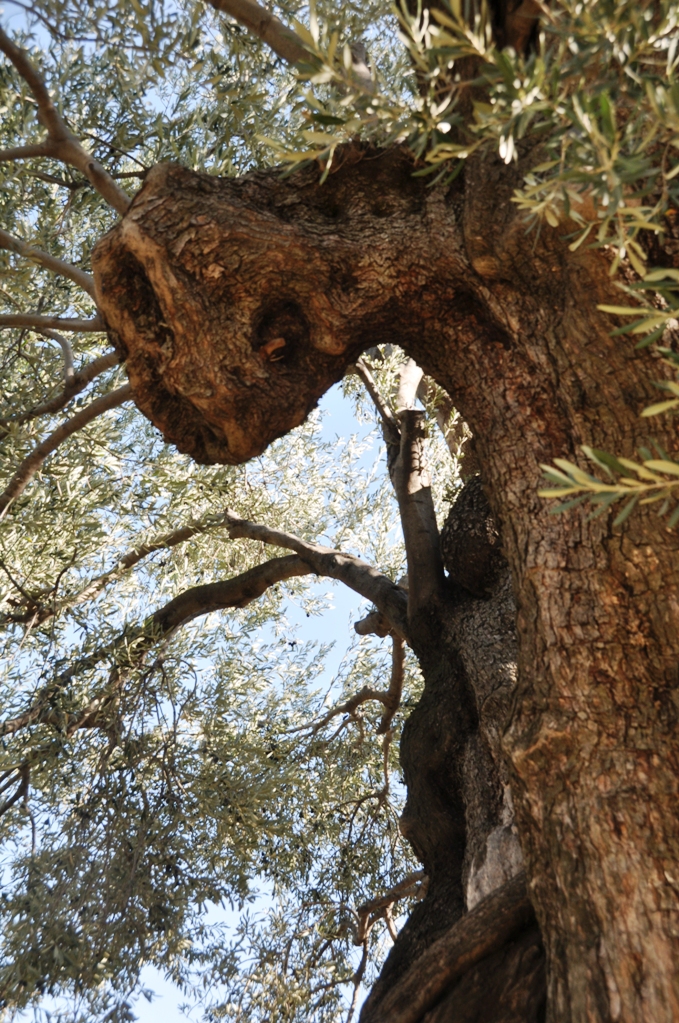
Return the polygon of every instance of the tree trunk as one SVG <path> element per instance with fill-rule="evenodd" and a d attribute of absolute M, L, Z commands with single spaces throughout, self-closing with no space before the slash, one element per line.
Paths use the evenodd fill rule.
<path fill-rule="evenodd" d="M 548 962 L 548 1019 L 555 1023 L 668 1023 L 679 1018 L 679 838 L 676 724 L 679 651 L 679 538 L 649 511 L 639 510 L 619 528 L 579 510 L 556 516 L 537 494 L 543 464 L 559 456 L 576 460 L 582 443 L 630 457 L 647 436 L 648 424 L 638 413 L 652 400 L 662 364 L 610 334 L 611 322 L 596 310 L 599 302 L 619 303 L 605 251 L 568 250 L 569 223 L 528 235 L 510 197 L 523 172 L 488 153 L 475 156 L 452 186 L 431 188 L 411 176 L 413 162 L 404 150 L 377 151 L 352 145 L 339 155 L 336 170 L 321 187 L 313 167 L 284 180 L 273 172 L 225 182 L 164 165 L 151 172 L 128 215 L 94 250 L 98 298 L 112 337 L 125 356 L 137 403 L 174 443 L 203 461 L 236 461 L 249 457 L 300 420 L 361 350 L 384 341 L 399 344 L 446 389 L 474 432 L 483 478 L 511 570 L 518 625 L 518 681 L 505 731 L 503 700 L 490 715 L 497 738 L 504 731 L 504 767 L 497 767 L 489 747 L 479 752 L 498 785 L 507 770 L 526 870 Z M 422 930 L 416 912 L 406 931 L 419 933 L 396 973 L 432 942 L 437 919 L 447 928 L 465 908 L 474 857 L 468 822 L 473 810 L 460 763 L 483 733 L 478 696 L 454 634 L 460 615 L 453 587 L 413 622 L 413 644 L 425 667 L 427 690 L 404 735 L 404 765 L 409 791 L 404 827 L 435 876 L 431 898 L 440 907 Z M 525 930 L 514 950 L 501 952 L 509 974 L 536 944 Z M 445 1013 L 443 999 L 428 1023 L 486 1017 Z M 654 435 L 671 449 L 674 438 L 664 420 L 654 420 Z M 482 972 L 464 982 L 483 993 Z"/>

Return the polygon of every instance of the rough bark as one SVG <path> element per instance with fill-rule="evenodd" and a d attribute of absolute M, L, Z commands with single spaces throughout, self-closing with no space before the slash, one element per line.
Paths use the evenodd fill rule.
<path fill-rule="evenodd" d="M 136 402 L 178 447 L 205 461 L 245 459 L 297 423 L 367 344 L 398 343 L 448 392 L 472 430 L 485 484 L 511 570 L 518 625 L 518 681 L 502 741 L 529 883 L 548 961 L 548 1019 L 556 1023 L 669 1023 L 679 1017 L 679 821 L 675 811 L 679 772 L 676 737 L 679 648 L 679 538 L 643 509 L 615 529 L 606 519 L 588 520 L 582 510 L 556 517 L 537 495 L 542 463 L 561 456 L 576 461 L 582 443 L 630 456 L 646 438 L 649 423 L 638 418 L 663 367 L 610 334 L 611 324 L 596 305 L 619 302 L 605 251 L 568 250 L 569 223 L 528 237 L 511 198 L 523 166 L 507 167 L 489 153 L 475 155 L 453 186 L 432 188 L 411 176 L 411 160 L 403 150 L 376 151 L 350 147 L 323 186 L 312 168 L 285 180 L 270 172 L 226 182 L 163 165 L 150 174 L 125 219 L 96 248 L 94 266 L 98 299 L 112 338 L 126 357 Z M 440 905 L 425 936 L 416 910 L 405 930 L 402 970 L 431 941 L 436 918 L 446 930 L 464 910 L 469 871 L 464 760 L 483 734 L 478 692 L 453 630 L 465 626 L 467 600 L 490 604 L 496 597 L 458 597 L 454 586 L 412 623 L 413 644 L 425 668 L 428 690 L 406 727 L 404 767 L 411 792 L 403 826 L 434 877 L 428 905 Z M 656 421 L 654 434 L 671 449 L 675 441 L 670 422 Z M 492 717 L 500 739 L 503 708 Z"/>

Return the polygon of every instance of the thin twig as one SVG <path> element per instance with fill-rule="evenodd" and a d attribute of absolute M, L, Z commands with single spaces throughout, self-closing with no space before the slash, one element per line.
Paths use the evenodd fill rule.
<path fill-rule="evenodd" d="M 26 243 L 0 229 L 0 248 L 13 252 L 31 260 L 60 275 L 71 279 L 86 291 L 91 297 L 95 299 L 94 280 L 91 275 L 70 264 Z"/>
<path fill-rule="evenodd" d="M 224 514 L 211 516 L 166 534 L 146 543 L 140 544 L 123 555 L 112 568 L 91 579 L 82 589 L 72 596 L 63 598 L 59 603 L 43 604 L 42 599 L 53 593 L 54 588 L 35 596 L 29 595 L 27 600 L 28 610 L 19 615 L 7 614 L 3 618 L 14 623 L 24 623 L 34 616 L 37 609 L 38 619 L 40 624 L 52 617 L 65 608 L 73 608 L 95 598 L 109 583 L 117 580 L 147 557 L 158 551 L 171 549 L 196 536 L 225 525 L 227 520 Z"/>
<path fill-rule="evenodd" d="M 102 712 L 110 705 L 131 671 L 141 666 L 148 652 L 159 643 L 167 642 L 180 628 L 197 618 L 218 610 L 247 606 L 273 586 L 288 579 L 310 574 L 309 567 L 296 555 L 273 558 L 229 580 L 195 586 L 180 594 L 150 616 L 140 625 L 129 627 L 112 642 L 73 662 L 42 690 L 25 712 L 0 724 L 0 736 L 10 735 L 37 723 L 53 726 L 72 735 L 77 729 L 103 726 Z M 78 672 L 90 670 L 107 657 L 114 662 L 107 685 L 81 711 L 67 713 L 54 706 L 54 697 Z"/>
<path fill-rule="evenodd" d="M 400 432 L 397 418 L 382 397 L 375 381 L 366 363 L 360 358 L 356 360 L 355 367 L 356 372 L 363 382 L 380 416 L 385 427 L 394 432 L 397 437 Z"/>
<path fill-rule="evenodd" d="M 4 516 L 12 503 L 23 491 L 49 455 L 65 440 L 73 434 L 107 411 L 124 403 L 132 398 L 131 386 L 127 384 L 100 397 L 64 423 L 31 452 L 23 462 L 0 497 L 0 519 Z"/>
<path fill-rule="evenodd" d="M 353 992 L 351 1004 L 348 1013 L 346 1023 L 351 1023 L 355 1011 L 358 1003 L 358 995 L 360 987 L 366 968 L 368 957 L 368 941 L 367 936 L 363 943 L 363 949 L 360 963 L 352 978 L 353 988 Z"/>
<path fill-rule="evenodd" d="M 104 199 L 122 216 L 126 213 L 130 204 L 130 199 L 103 167 L 84 149 L 80 142 L 67 126 L 55 106 L 44 82 L 23 49 L 17 46 L 0 27 L 0 49 L 7 57 L 27 84 L 37 102 L 39 119 L 48 132 L 48 139 L 43 145 L 43 152 L 32 154 L 52 156 L 79 169 Z"/>

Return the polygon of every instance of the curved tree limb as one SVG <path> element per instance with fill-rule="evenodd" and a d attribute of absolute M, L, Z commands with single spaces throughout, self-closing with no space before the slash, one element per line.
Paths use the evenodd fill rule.
<path fill-rule="evenodd" d="M 82 391 L 89 383 L 99 375 L 120 362 L 119 352 L 113 351 L 95 359 L 88 365 L 76 372 L 61 394 L 27 411 L 0 421 L 0 426 L 5 426 L 10 423 L 21 424 L 42 415 L 52 413 L 61 409 L 76 395 Z"/>
<path fill-rule="evenodd" d="M 94 299 L 95 295 L 93 277 L 89 274 L 70 264 L 24 242 L 14 237 L 3 230 L 0 230 L 0 247 L 29 259 L 62 276 L 69 278 L 80 286 Z"/>
<path fill-rule="evenodd" d="M 24 313 L 22 314 L 0 314 L 0 327 L 6 327 L 33 328 L 37 330 L 48 329 L 73 331 L 77 333 L 96 332 L 101 332 L 105 330 L 105 325 L 102 319 L 97 316 L 90 319 L 75 319 L 45 316 L 37 314 Z"/>
<path fill-rule="evenodd" d="M 65 337 L 56 331 L 48 328 L 43 328 L 39 332 L 46 338 L 57 341 L 62 350 L 64 362 L 64 384 L 67 388 L 75 375 L 73 351 L 71 344 Z"/>
<path fill-rule="evenodd" d="M 303 61 L 309 61 L 311 56 L 300 37 L 291 29 L 286 26 L 274 15 L 253 0 L 205 0 L 208 4 L 216 10 L 232 17 L 268 45 L 275 54 L 288 63 L 293 65 Z"/>
<path fill-rule="evenodd" d="M 120 214 L 124 215 L 130 204 L 130 198 L 107 172 L 83 147 L 77 138 L 69 129 L 56 108 L 45 84 L 24 50 L 16 45 L 0 27 L 0 49 L 7 57 L 27 84 L 38 104 L 38 116 L 48 133 L 48 139 L 43 145 L 43 152 L 31 154 L 52 156 L 79 169 L 104 199 Z M 16 153 L 17 149 L 8 151 Z"/>
<path fill-rule="evenodd" d="M 432 944 L 419 956 L 408 970 L 376 1004 L 371 995 L 364 1005 L 360 1023 L 418 1023 L 452 983 L 498 949 L 534 920 L 534 912 L 526 890 L 526 875 L 522 872 L 484 898 L 477 906 L 454 924 L 449 931 Z"/>
<path fill-rule="evenodd" d="M 311 568 L 314 573 L 341 581 L 351 589 L 373 602 L 392 624 L 394 631 L 407 640 L 408 636 L 407 615 L 407 597 L 402 588 L 367 563 L 356 557 L 317 544 L 309 543 L 287 533 L 241 519 L 232 512 L 227 512 L 229 535 L 233 538 L 239 537 L 262 541 L 267 544 L 295 551 Z"/>
<path fill-rule="evenodd" d="M 92 727 L 93 718 L 112 697 L 111 684 L 82 710 L 67 717 L 53 706 L 53 698 L 59 691 L 77 672 L 93 667 L 106 657 L 112 657 L 116 662 L 114 669 L 115 681 L 118 685 L 124 680 L 125 672 L 141 664 L 146 654 L 151 648 L 194 619 L 218 610 L 234 607 L 245 607 L 260 596 L 273 585 L 291 578 L 310 574 L 311 570 L 299 557 L 291 555 L 272 559 L 231 579 L 193 587 L 179 595 L 147 618 L 142 625 L 127 630 L 113 642 L 80 659 L 60 674 L 54 683 L 44 689 L 26 712 L 0 724 L 0 736 L 13 734 L 31 725 L 39 723 L 53 725 L 69 734 L 81 727 Z"/>
<path fill-rule="evenodd" d="M 127 384 L 97 399 L 64 423 L 41 443 L 34 450 L 21 464 L 19 468 L 0 497 L 0 518 L 2 518 L 11 504 L 23 491 L 49 455 L 66 439 L 103 413 L 131 399 L 132 395 L 131 385 Z"/>

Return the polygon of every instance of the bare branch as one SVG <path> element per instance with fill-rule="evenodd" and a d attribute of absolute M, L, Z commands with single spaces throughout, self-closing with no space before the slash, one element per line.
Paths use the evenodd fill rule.
<path fill-rule="evenodd" d="M 231 607 L 245 607 L 274 585 L 291 578 L 310 574 L 309 566 L 296 556 L 292 555 L 272 559 L 229 580 L 195 586 L 179 595 L 152 615 L 141 625 L 127 630 L 113 642 L 76 661 L 58 676 L 54 683 L 46 687 L 23 714 L 0 724 L 0 736 L 13 734 L 31 725 L 40 723 L 54 726 L 70 734 L 82 727 L 93 727 L 98 716 L 113 698 L 115 687 L 122 684 L 130 670 L 141 665 L 147 652 L 160 642 L 167 639 L 178 629 L 198 617 Z M 53 706 L 54 697 L 77 672 L 92 668 L 109 656 L 115 662 L 112 677 L 114 685 L 110 684 L 81 711 L 68 715 Z"/>
<path fill-rule="evenodd" d="M 393 636 L 392 641 L 392 667 L 390 685 L 384 700 L 385 711 L 376 733 L 386 735 L 390 729 L 393 718 L 401 703 L 404 675 L 405 653 L 405 643 L 400 637 Z"/>
<path fill-rule="evenodd" d="M 361 1017 L 362 1023 L 418 1023 L 452 983 L 502 946 L 534 921 L 534 912 L 526 891 L 526 878 L 523 872 L 487 896 L 422 953 L 409 968 L 387 991 L 381 990 L 378 983 L 364 1005 Z"/>
<path fill-rule="evenodd" d="M 131 399 L 132 395 L 131 385 L 127 384 L 100 397 L 64 423 L 44 440 L 22 463 L 12 479 L 0 497 L 0 519 L 4 516 L 13 501 L 21 494 L 47 458 L 62 442 L 103 413 Z"/>
<path fill-rule="evenodd" d="M 47 143 L 39 143 L 0 150 L 0 162 L 6 162 L 52 155 L 52 147 Z"/>
<path fill-rule="evenodd" d="M 351 1023 L 358 1003 L 359 992 L 367 964 L 368 958 L 368 942 L 367 937 L 363 942 L 363 949 L 361 959 L 359 965 L 352 978 L 353 990 L 352 998 L 347 1017 L 346 1023 Z"/>
<path fill-rule="evenodd" d="M 268 45 L 275 54 L 288 63 L 293 65 L 302 62 L 310 62 L 312 57 L 299 36 L 265 8 L 252 0 L 205 0 L 213 8 L 232 17 Z"/>
<path fill-rule="evenodd" d="M 260 541 L 275 546 L 295 551 L 311 568 L 315 574 L 337 579 L 362 596 L 372 601 L 391 623 L 394 631 L 407 640 L 407 598 L 403 590 L 395 583 L 359 558 L 315 544 L 306 542 L 292 535 L 241 519 L 232 512 L 226 512 L 230 522 L 229 535 L 233 538 L 242 537 Z"/>
<path fill-rule="evenodd" d="M 50 339 L 57 341 L 62 350 L 64 361 L 64 384 L 67 388 L 75 376 L 73 351 L 70 342 L 58 332 L 47 328 L 42 328 L 40 333 Z"/>
<path fill-rule="evenodd" d="M 52 413 L 66 406 L 72 398 L 83 390 L 97 376 L 121 362 L 119 352 L 112 351 L 94 360 L 88 365 L 75 373 L 69 385 L 65 387 L 63 392 L 55 397 L 28 411 L 0 421 L 0 425 L 5 426 L 9 423 L 23 423 L 42 415 Z"/>
<path fill-rule="evenodd" d="M 431 485 L 426 465 L 424 443 L 425 439 L 424 412 L 406 408 L 400 414 L 401 431 L 400 446 L 397 456 L 390 461 L 389 470 L 399 506 L 408 564 L 408 614 L 411 619 L 417 612 L 442 591 L 444 577 L 438 529 L 431 491 Z"/>
<path fill-rule="evenodd" d="M 364 382 L 381 416 L 385 441 L 387 445 L 387 458 L 389 473 L 398 501 L 407 554 L 409 583 L 408 614 L 410 618 L 442 589 L 444 576 L 441 558 L 439 537 L 424 449 L 424 413 L 414 409 L 417 392 L 424 373 L 413 359 L 409 359 L 401 368 L 397 402 L 399 411 L 394 415 L 384 401 L 366 364 L 360 358 L 356 364 L 356 371 Z M 364 620 L 359 626 L 369 631 L 377 622 Z"/>
<path fill-rule="evenodd" d="M 44 143 L 44 151 L 36 155 L 52 156 L 75 167 L 83 173 L 93 186 L 116 211 L 124 215 L 130 204 L 130 198 L 107 172 L 83 147 L 77 138 L 70 130 L 55 107 L 45 84 L 23 49 L 17 46 L 0 27 L 0 49 L 7 57 L 27 84 L 37 102 L 39 119 L 48 132 L 48 141 Z"/>
<path fill-rule="evenodd" d="M 0 327 L 21 327 L 34 328 L 38 330 L 44 329 L 65 330 L 78 333 L 101 332 L 105 330 L 105 325 L 102 319 L 97 316 L 91 319 L 75 319 L 45 316 L 36 314 L 25 313 L 21 314 L 0 314 Z"/>
<path fill-rule="evenodd" d="M 77 595 L 74 599 L 68 601 L 69 606 L 74 606 L 85 602 L 98 594 L 110 582 L 116 579 L 139 563 L 144 559 L 157 551 L 170 549 L 179 545 L 196 536 L 226 524 L 227 520 L 226 515 L 211 515 L 207 520 L 196 522 L 166 534 L 146 544 L 142 544 L 126 553 L 113 568 L 90 581 Z"/>
<path fill-rule="evenodd" d="M 71 279 L 86 291 L 91 297 L 95 299 L 94 280 L 91 275 L 63 261 L 12 236 L 3 230 L 0 230 L 0 247 L 29 259 L 60 275 Z"/>

